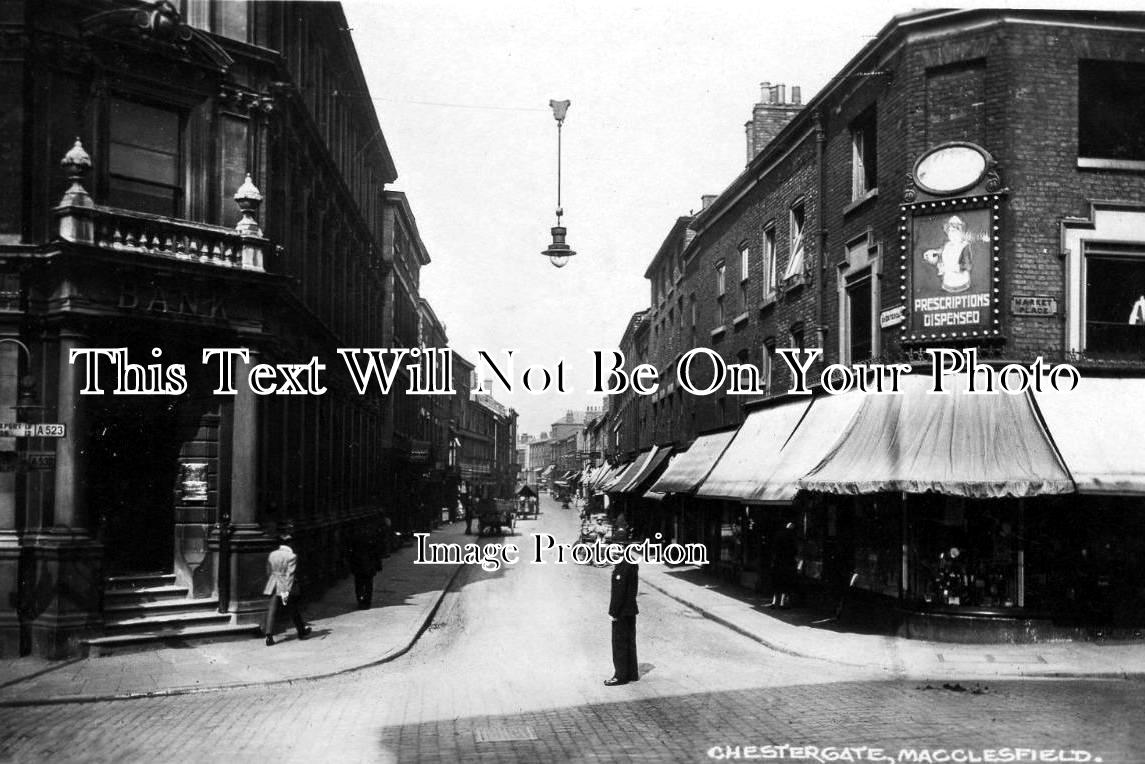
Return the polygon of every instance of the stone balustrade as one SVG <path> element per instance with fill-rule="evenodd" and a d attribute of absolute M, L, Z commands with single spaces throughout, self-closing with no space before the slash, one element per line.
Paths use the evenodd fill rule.
<path fill-rule="evenodd" d="M 235 268 L 263 272 L 272 244 L 263 235 L 256 218 L 263 197 L 248 173 L 233 197 L 243 216 L 234 229 L 124 209 L 96 205 L 83 185 L 83 177 L 92 167 L 91 159 L 78 137 L 73 146 L 65 155 L 61 163 L 71 183 L 55 210 L 58 221 L 58 235 L 61 240 L 115 252 L 134 253 L 153 257 L 198 263 L 215 267 Z"/>
<path fill-rule="evenodd" d="M 141 254 L 154 257 L 200 263 L 212 266 L 262 271 L 272 244 L 263 237 L 241 234 L 234 229 L 110 207 L 65 205 L 57 208 L 60 238 L 73 243 L 86 244 L 110 251 Z"/>

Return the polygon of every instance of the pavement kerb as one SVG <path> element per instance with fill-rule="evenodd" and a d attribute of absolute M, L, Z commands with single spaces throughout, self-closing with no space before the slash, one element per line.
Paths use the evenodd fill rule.
<path fill-rule="evenodd" d="M 673 593 L 662 587 L 645 577 L 641 581 L 653 589 L 699 613 L 706 618 L 756 642 L 771 650 L 794 657 L 826 661 L 842 665 L 856 667 L 869 667 L 868 664 L 851 663 L 821 656 L 799 652 L 763 638 L 759 634 L 694 603 L 686 598 Z"/>
<path fill-rule="evenodd" d="M 113 693 L 44 698 L 0 700 L 0 708 L 41 706 L 135 700 L 160 697 L 190 695 L 259 686 L 287 685 L 324 679 L 351 673 L 391 662 L 405 654 L 412 648 L 432 622 L 445 596 L 452 588 L 464 565 L 458 563 L 413 635 L 406 644 L 394 648 L 379 658 L 333 671 L 279 679 L 223 683 L 214 685 L 199 685 L 164 688 L 143 692 Z"/>
<path fill-rule="evenodd" d="M 884 670 L 902 678 L 931 676 L 940 673 L 911 670 L 902 665 L 893 669 L 878 663 L 856 663 L 816 654 L 801 652 L 763 638 L 758 634 L 693 602 L 682 596 L 673 593 L 644 577 L 642 582 L 663 595 L 690 608 L 706 618 L 779 653 L 795 657 L 822 661 L 851 667 L 876 668 Z M 1145 679 L 1145 666 L 1139 671 L 1070 671 L 1058 669 L 1043 671 L 1023 671 L 1011 674 L 996 674 L 993 679 L 1106 679 L 1139 680 Z"/>

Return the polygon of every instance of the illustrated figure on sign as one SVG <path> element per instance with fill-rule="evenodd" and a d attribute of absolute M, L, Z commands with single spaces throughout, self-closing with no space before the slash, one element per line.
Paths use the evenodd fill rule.
<path fill-rule="evenodd" d="M 970 285 L 970 276 L 973 263 L 973 256 L 964 221 L 954 214 L 942 225 L 947 239 L 941 248 L 926 249 L 923 253 L 923 258 L 927 263 L 935 266 L 941 282 L 941 287 L 944 292 L 957 293 L 966 291 Z"/>

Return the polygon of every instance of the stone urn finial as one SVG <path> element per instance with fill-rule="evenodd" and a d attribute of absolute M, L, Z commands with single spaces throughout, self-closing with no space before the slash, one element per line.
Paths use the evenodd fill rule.
<path fill-rule="evenodd" d="M 92 168 L 92 161 L 89 155 L 84 149 L 78 136 L 74 145 L 65 155 L 60 164 L 67 173 L 71 184 L 61 200 L 60 206 L 73 206 L 92 207 L 94 202 L 82 184 L 83 176 Z"/>
<path fill-rule="evenodd" d="M 258 211 L 263 199 L 262 194 L 253 182 L 250 173 L 246 173 L 245 179 L 236 192 L 233 197 L 242 214 L 242 218 L 236 225 L 236 229 L 239 233 L 244 235 L 262 237 L 263 233 L 257 220 Z"/>

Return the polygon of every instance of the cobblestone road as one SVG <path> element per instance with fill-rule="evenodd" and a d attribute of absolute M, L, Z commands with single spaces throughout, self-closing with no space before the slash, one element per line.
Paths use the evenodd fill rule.
<path fill-rule="evenodd" d="M 473 761 L 705 761 L 735 753 L 745 757 L 773 753 L 762 746 L 878 747 L 896 758 L 904 748 L 922 761 L 959 751 L 983 759 L 996 748 L 1081 751 L 1059 761 L 1145 762 L 1145 734 L 1140 723 L 1145 681 L 1035 681 L 992 684 L 982 693 L 943 689 L 940 682 L 886 681 L 884 675 L 776 654 L 653 591 L 641 592 L 638 641 L 644 677 L 639 683 L 611 689 L 601 683 L 609 675 L 608 570 L 586 566 L 522 563 L 493 573 L 467 567 L 415 649 L 395 662 L 345 676 L 290 685 L 128 701 L 6 709 L 0 712 L 0 761 Z M 551 507 L 540 520 L 521 523 L 519 531 L 547 530 L 565 540 L 573 539 L 574 515 Z M 789 751 L 773 761 L 814 761 L 812 750 Z M 505 541 L 530 545 L 528 535 Z"/>

